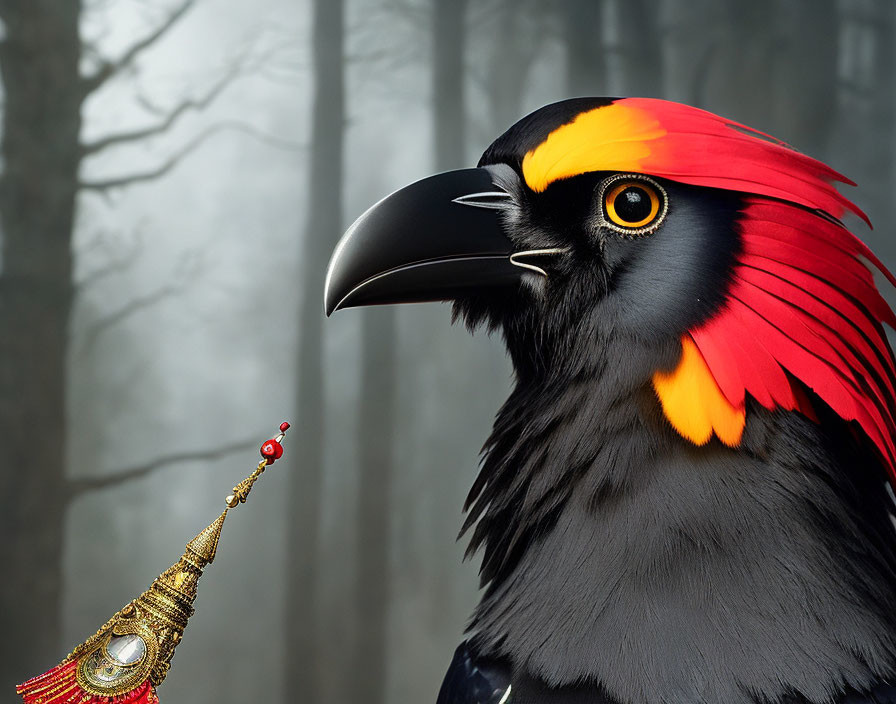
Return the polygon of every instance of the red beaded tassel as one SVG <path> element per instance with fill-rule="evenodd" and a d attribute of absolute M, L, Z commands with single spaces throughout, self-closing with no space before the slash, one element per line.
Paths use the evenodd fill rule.
<path fill-rule="evenodd" d="M 153 687 L 148 679 L 127 693 L 113 697 L 93 695 L 85 691 L 78 685 L 75 672 L 78 664 L 77 660 L 69 660 L 41 675 L 35 677 L 17 686 L 17 693 L 21 695 L 25 704 L 157 704 L 158 700 Z"/>

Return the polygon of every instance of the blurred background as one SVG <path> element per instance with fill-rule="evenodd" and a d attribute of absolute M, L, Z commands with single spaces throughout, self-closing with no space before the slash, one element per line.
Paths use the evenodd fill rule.
<path fill-rule="evenodd" d="M 14 702 L 13 684 L 54 665 L 181 555 L 184 543 L 217 515 L 230 488 L 256 464 L 258 446 L 285 418 L 293 422 L 286 454 L 227 523 L 216 560 L 202 581 L 196 611 L 161 693 L 163 702 L 365 702 L 369 704 L 431 702 L 477 597 L 477 560 L 462 564 L 463 544 L 455 544 L 463 501 L 494 414 L 508 391 L 512 375 L 499 340 L 450 327 L 450 308 L 444 304 L 348 311 L 323 319 L 321 291 L 328 257 L 345 226 L 384 194 L 435 171 L 474 164 L 485 147 L 519 117 L 545 103 L 576 95 L 651 95 L 695 104 L 767 131 L 834 166 L 860 184 L 853 195 L 877 227 L 857 230 L 891 267 L 896 261 L 896 115 L 896 2 L 879 0 L 254 0 L 0 0 L 0 128 L 0 528 L 0 701 Z"/>

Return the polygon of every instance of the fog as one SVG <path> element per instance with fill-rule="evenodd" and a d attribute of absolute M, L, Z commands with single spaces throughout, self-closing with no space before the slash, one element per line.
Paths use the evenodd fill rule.
<path fill-rule="evenodd" d="M 896 10 L 891 0 L 603 0 L 442 2 L 438 0 L 117 0 L 0 0 L 3 135 L 0 183 L 0 468 L 3 478 L 2 688 L 4 701 L 15 701 L 13 684 L 52 667 L 179 557 L 185 543 L 219 514 L 225 494 L 258 463 L 257 447 L 290 419 L 284 458 L 265 473 L 248 502 L 229 516 L 214 564 L 205 569 L 194 614 L 159 694 L 163 702 L 431 702 L 477 598 L 477 559 L 463 563 L 462 506 L 495 412 L 509 391 L 513 374 L 499 338 L 451 326 L 450 305 L 436 303 L 323 315 L 322 283 L 328 255 L 344 228 L 370 205 L 397 188 L 439 170 L 475 164 L 480 153 L 514 121 L 543 104 L 575 95 L 646 95 L 688 102 L 759 128 L 826 162 L 859 183 L 852 196 L 876 227 L 849 222 L 891 268 L 895 262 Z"/>

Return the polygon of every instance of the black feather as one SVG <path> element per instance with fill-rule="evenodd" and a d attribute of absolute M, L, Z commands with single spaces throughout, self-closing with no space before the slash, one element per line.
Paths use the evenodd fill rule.
<path fill-rule="evenodd" d="M 482 657 L 473 652 L 467 642 L 463 642 L 456 649 L 451 663 L 441 686 L 436 704 L 508 704 L 504 701 L 511 677 L 510 669 L 507 664 L 495 659 Z"/>
<path fill-rule="evenodd" d="M 739 246 L 733 225 L 740 202 L 735 195 L 667 183 L 671 206 L 665 223 L 653 236 L 631 241 L 588 226 L 598 174 L 557 182 L 536 197 L 518 185 L 505 227 L 517 246 L 567 246 L 571 252 L 516 295 L 473 297 L 456 302 L 455 313 L 473 327 L 482 324 L 502 330 L 516 371 L 516 387 L 499 413 L 469 500 L 465 530 L 471 530 L 470 551 L 483 550 L 482 577 L 486 590 L 470 626 L 472 648 L 511 665 L 520 702 L 613 701 L 649 704 L 676 702 L 835 702 L 848 695 L 869 696 L 896 675 L 896 559 L 890 504 L 879 459 L 858 442 L 848 426 L 814 397 L 821 422 L 748 404 L 748 425 L 740 448 L 731 449 L 714 440 L 699 448 L 677 435 L 663 416 L 650 382 L 653 372 L 675 365 L 681 334 L 713 314 L 725 295 L 730 264 Z"/>
<path fill-rule="evenodd" d="M 520 120 L 511 127 L 488 148 L 479 161 L 479 166 L 494 164 L 507 164 L 519 170 L 523 155 L 543 142 L 553 130 L 574 120 L 580 113 L 611 104 L 617 98 L 605 97 L 598 98 L 584 97 L 554 103 L 543 108 Z"/>

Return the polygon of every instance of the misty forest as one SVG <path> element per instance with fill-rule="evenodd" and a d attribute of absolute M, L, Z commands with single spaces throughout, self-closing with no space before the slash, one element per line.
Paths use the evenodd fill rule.
<path fill-rule="evenodd" d="M 348 310 L 326 320 L 322 300 L 327 260 L 346 226 L 370 205 L 397 188 L 436 171 L 474 165 L 484 148 L 518 118 L 545 103 L 576 95 L 652 96 L 687 102 L 761 129 L 828 163 L 860 184 L 853 196 L 876 227 L 855 229 L 891 268 L 896 262 L 896 3 L 888 0 L 273 0 L 0 0 L 2 127 L 0 187 L 0 527 L 1 700 L 15 702 L 14 684 L 50 668 L 179 557 L 185 543 L 221 511 L 225 494 L 258 462 L 257 446 L 289 419 L 286 454 L 225 527 L 217 558 L 202 580 L 196 611 L 160 693 L 163 702 L 432 702 L 477 596 L 477 558 L 463 562 L 462 507 L 494 415 L 510 388 L 511 370 L 500 339 L 454 327 L 446 304 Z"/>

